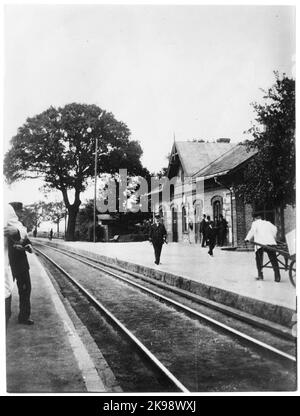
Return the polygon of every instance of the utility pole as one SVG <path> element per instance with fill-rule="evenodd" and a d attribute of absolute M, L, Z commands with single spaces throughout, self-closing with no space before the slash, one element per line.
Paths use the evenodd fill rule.
<path fill-rule="evenodd" d="M 94 217 L 93 236 L 93 241 L 95 244 L 96 240 L 96 207 L 97 189 L 97 164 L 98 146 L 98 138 L 96 138 L 95 145 L 95 165 L 94 180 L 95 184 L 94 185 Z"/>

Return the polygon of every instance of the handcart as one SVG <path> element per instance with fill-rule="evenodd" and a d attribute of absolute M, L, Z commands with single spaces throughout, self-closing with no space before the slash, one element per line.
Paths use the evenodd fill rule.
<path fill-rule="evenodd" d="M 275 245 L 265 245 L 257 243 L 253 243 L 256 245 L 264 248 L 264 251 L 271 251 L 275 252 L 279 265 L 279 269 L 281 269 L 289 272 L 289 279 L 292 285 L 296 288 L 296 253 L 290 254 L 289 246 L 287 243 L 279 242 Z M 273 268 L 269 259 L 262 267 L 265 268 Z"/>

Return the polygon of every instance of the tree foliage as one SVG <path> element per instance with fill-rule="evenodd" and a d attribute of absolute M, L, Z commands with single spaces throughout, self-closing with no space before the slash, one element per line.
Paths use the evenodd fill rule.
<path fill-rule="evenodd" d="M 295 81 L 287 77 L 284 73 L 282 77 L 275 71 L 275 84 L 265 92 L 263 104 L 254 103 L 253 106 L 257 116 L 254 124 L 248 132 L 252 134 L 254 140 L 246 140 L 247 149 L 252 149 L 257 151 L 256 155 L 251 159 L 246 168 L 244 174 L 244 180 L 242 185 L 238 186 L 238 192 L 245 197 L 245 202 L 252 204 L 284 207 L 288 204 L 295 205 Z"/>
<path fill-rule="evenodd" d="M 5 156 L 4 163 L 4 173 L 9 183 L 22 179 L 42 177 L 48 187 L 61 190 L 64 202 L 69 214 L 68 228 L 67 233 L 70 240 L 74 237 L 76 216 L 81 202 L 80 195 L 86 188 L 88 179 L 94 176 L 95 143 L 98 138 L 97 174 L 104 172 L 111 173 L 126 168 L 129 174 L 139 175 L 144 171 L 140 159 L 142 155 L 142 150 L 139 142 L 130 140 L 130 131 L 124 123 L 116 120 L 112 113 L 101 110 L 98 106 L 73 103 L 61 108 L 51 107 L 42 113 L 27 119 L 23 126 L 18 129 L 17 135 L 12 138 L 11 147 Z M 70 202 L 69 190 L 73 190 L 74 202 Z"/>
<path fill-rule="evenodd" d="M 42 218 L 46 221 L 51 221 L 57 224 L 65 215 L 65 209 L 64 204 L 61 200 L 60 202 L 51 202 L 45 203 L 43 204 L 44 218 Z"/>
<path fill-rule="evenodd" d="M 40 203 L 35 203 L 28 205 L 24 206 L 22 214 L 22 222 L 25 226 L 27 229 L 27 231 L 31 231 L 36 227 L 38 227 L 43 220 L 43 216 L 42 212 L 40 208 Z"/>
<path fill-rule="evenodd" d="M 57 202 L 48 202 L 43 204 L 43 220 L 48 221 L 50 221 L 56 224 L 57 228 L 57 233 L 59 233 L 59 226 L 60 222 L 64 217 L 65 219 L 66 211 L 63 201 L 58 201 L 60 202 L 55 201 Z"/>
<path fill-rule="evenodd" d="M 22 221 L 29 231 L 33 230 L 35 227 L 39 227 L 43 221 L 51 221 L 58 225 L 62 218 L 64 218 L 66 210 L 63 201 L 57 202 L 48 202 L 40 201 L 24 206 L 22 214 Z"/>

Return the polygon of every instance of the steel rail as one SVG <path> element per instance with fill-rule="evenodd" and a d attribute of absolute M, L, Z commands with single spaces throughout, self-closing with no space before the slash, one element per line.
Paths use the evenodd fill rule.
<path fill-rule="evenodd" d="M 62 250 L 45 244 L 39 243 L 44 246 L 52 249 L 75 259 L 89 266 L 102 271 L 113 276 L 114 277 L 136 287 L 141 290 L 152 295 L 159 299 L 163 300 L 167 303 L 171 304 L 178 309 L 183 310 L 187 313 L 203 320 L 223 330 L 231 335 L 236 337 L 244 342 L 246 341 L 254 346 L 269 352 L 281 358 L 283 358 L 293 362 L 297 361 L 295 357 L 256 339 L 242 332 L 228 326 L 208 316 L 197 311 L 174 300 L 141 285 L 106 269 L 98 265 L 91 263 L 75 256 L 84 257 L 81 255 L 76 253 L 70 254 L 70 250 Z M 90 258 L 88 258 L 96 263 L 100 261 Z M 125 269 L 124 273 L 128 273 Z"/>
<path fill-rule="evenodd" d="M 131 333 L 109 310 L 91 294 L 78 282 L 68 273 L 52 259 L 40 250 L 35 248 L 36 251 L 46 258 L 50 262 L 74 284 L 88 299 L 92 303 L 106 315 L 134 344 L 151 362 L 153 364 L 161 371 L 165 377 L 170 381 L 182 392 L 186 393 L 190 393 L 190 391 L 168 370 L 142 342 Z"/>

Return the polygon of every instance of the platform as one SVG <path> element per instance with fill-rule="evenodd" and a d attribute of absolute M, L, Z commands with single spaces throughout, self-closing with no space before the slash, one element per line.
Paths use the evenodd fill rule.
<path fill-rule="evenodd" d="M 77 333 L 84 332 L 76 328 L 70 317 L 72 313 L 71 307 L 67 310 L 54 287 L 52 281 L 39 261 L 35 254 L 28 254 L 32 286 L 31 301 L 32 310 L 31 317 L 35 323 L 30 326 L 18 324 L 17 320 L 18 312 L 18 291 L 15 285 L 12 298 L 12 315 L 9 321 L 6 336 L 6 359 L 7 393 L 71 393 L 106 392 L 108 387 L 102 380 L 86 347 Z M 91 349 L 92 340 L 88 340 Z M 102 366 L 108 368 L 105 362 Z M 99 361 L 104 358 L 98 357 Z"/>
<path fill-rule="evenodd" d="M 90 253 L 103 260 L 114 263 L 129 270 L 149 276 L 208 298 L 212 300 L 244 311 L 275 322 L 279 324 L 290 326 L 296 307 L 296 288 L 290 283 L 287 271 L 281 270 L 281 283 L 274 282 L 274 274 L 272 269 L 264 269 L 264 281 L 255 280 L 257 273 L 254 252 L 226 251 L 216 247 L 213 257 L 209 256 L 207 248 L 203 248 L 199 245 L 182 243 L 170 243 L 163 246 L 160 265 L 155 265 L 153 247 L 149 242 L 114 243 L 68 242 L 61 240 L 52 240 L 51 245 L 64 245 L 80 252 Z M 40 239 L 48 243 L 50 241 Z"/>

